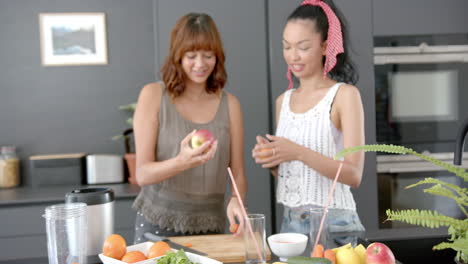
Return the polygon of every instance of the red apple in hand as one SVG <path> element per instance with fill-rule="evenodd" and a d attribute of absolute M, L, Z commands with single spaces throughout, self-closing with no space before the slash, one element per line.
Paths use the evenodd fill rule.
<path fill-rule="evenodd" d="M 395 258 L 393 253 L 390 248 L 385 245 L 385 244 L 377 242 L 375 242 L 370 244 L 367 248 L 366 253 L 366 264 L 395 264 Z"/>
<path fill-rule="evenodd" d="M 195 149 L 199 147 L 204 143 L 208 141 L 212 141 L 215 139 L 213 134 L 211 131 L 204 129 L 203 129 L 195 132 L 191 139 L 191 146 L 194 150 Z"/>

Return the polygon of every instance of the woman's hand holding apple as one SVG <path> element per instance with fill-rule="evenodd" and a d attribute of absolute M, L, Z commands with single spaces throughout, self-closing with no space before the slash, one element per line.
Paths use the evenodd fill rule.
<path fill-rule="evenodd" d="M 193 137 L 196 136 L 199 131 L 195 130 L 190 133 L 181 141 L 180 146 L 180 151 L 177 157 L 181 163 L 186 166 L 186 170 L 200 165 L 205 163 L 213 158 L 216 152 L 217 148 L 218 141 L 214 139 L 214 135 L 213 137 L 202 140 L 201 144 L 196 145 L 198 146 L 191 147 L 191 142 Z"/>

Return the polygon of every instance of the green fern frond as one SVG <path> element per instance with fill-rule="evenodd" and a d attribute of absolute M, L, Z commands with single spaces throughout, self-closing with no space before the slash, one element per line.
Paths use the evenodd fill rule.
<path fill-rule="evenodd" d="M 450 248 L 456 251 L 460 251 L 467 252 L 468 254 L 468 239 L 459 239 L 453 242 L 443 242 L 434 246 L 433 249 L 434 250 L 441 250 Z"/>
<path fill-rule="evenodd" d="M 458 198 L 452 191 L 446 188 L 439 184 L 438 184 L 424 190 L 425 193 L 427 193 L 431 194 L 448 198 L 455 200 L 459 199 Z"/>
<path fill-rule="evenodd" d="M 405 189 L 413 188 L 420 185 L 427 184 L 435 184 L 435 186 L 424 190 L 424 192 L 445 197 L 452 199 L 456 202 L 458 206 L 464 214 L 468 217 L 468 212 L 466 208 L 464 208 L 468 206 L 468 191 L 466 188 L 462 188 L 456 185 L 444 182 L 437 179 L 431 178 L 426 178 L 414 184 L 406 186 Z"/>
<path fill-rule="evenodd" d="M 133 127 L 133 117 L 131 117 L 127 119 L 126 122 L 126 123 L 132 127 Z"/>
<path fill-rule="evenodd" d="M 464 179 L 464 181 L 468 181 L 468 173 L 464 171 L 466 170 L 463 168 L 454 166 L 450 164 L 443 162 L 432 157 L 427 156 L 413 151 L 413 155 L 420 157 L 420 158 L 430 162 L 435 165 L 443 168 L 450 172 L 451 172 Z"/>
<path fill-rule="evenodd" d="M 132 103 L 130 104 L 119 106 L 119 108 L 120 110 L 133 111 L 136 109 L 136 103 Z"/>
<path fill-rule="evenodd" d="M 398 154 L 407 154 L 414 151 L 411 149 L 400 146 L 392 145 L 379 144 L 376 144 L 372 145 L 365 145 L 352 147 L 344 149 L 338 153 L 333 157 L 337 160 L 342 158 L 348 155 L 359 151 L 372 152 L 382 152 Z"/>
<path fill-rule="evenodd" d="M 448 229 L 448 233 L 450 236 L 449 241 L 455 241 L 458 239 L 468 239 L 468 223 L 464 226 L 460 226 L 462 227 L 455 228 L 451 226 Z M 466 218 L 462 221 L 467 222 L 468 220 Z"/>
<path fill-rule="evenodd" d="M 417 182 L 417 183 L 406 186 L 405 189 L 409 189 L 419 185 L 426 184 L 438 184 L 443 185 L 449 188 L 454 189 L 458 189 L 456 190 L 462 189 L 458 186 L 453 184 L 447 183 L 437 179 L 430 177 L 428 178 L 424 178 L 426 179 Z"/>
<path fill-rule="evenodd" d="M 468 173 L 463 168 L 457 167 L 447 163 L 440 161 L 436 159 L 417 152 L 409 148 L 394 145 L 378 144 L 373 145 L 369 145 L 357 146 L 344 149 L 335 155 L 336 160 L 340 159 L 348 155 L 359 151 L 372 152 L 381 152 L 399 154 L 410 154 L 418 157 L 432 163 L 433 164 L 443 168 L 450 172 L 451 172 L 460 177 L 465 181 L 468 181 Z"/>
<path fill-rule="evenodd" d="M 447 188 L 451 189 L 451 190 L 459 195 L 461 200 L 465 201 L 464 202 L 468 201 L 468 189 L 466 188 L 461 188 L 460 186 L 444 182 L 440 180 L 432 178 L 425 178 L 425 179 L 418 182 L 417 183 L 406 186 L 405 189 L 409 189 L 419 185 L 426 184 L 435 184 L 444 186 Z M 468 205 L 468 204 L 464 204 L 467 205 Z"/>
<path fill-rule="evenodd" d="M 125 136 L 121 135 L 115 135 L 117 136 L 113 136 L 112 139 L 113 140 L 119 140 Z"/>
<path fill-rule="evenodd" d="M 427 210 L 410 209 L 408 210 L 394 211 L 389 209 L 386 211 L 387 217 L 387 221 L 399 221 L 407 223 L 424 227 L 433 228 L 438 228 L 442 226 L 450 226 L 461 229 L 465 229 L 468 224 L 467 222 L 443 215 L 435 211 Z"/>

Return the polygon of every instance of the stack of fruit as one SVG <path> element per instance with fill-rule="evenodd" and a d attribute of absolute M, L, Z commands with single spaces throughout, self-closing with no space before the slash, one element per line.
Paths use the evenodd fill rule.
<path fill-rule="evenodd" d="M 371 244 L 366 248 L 361 244 L 353 248 L 350 243 L 340 247 L 332 249 L 330 251 L 335 253 L 335 259 L 328 258 L 326 254 L 322 256 L 329 259 L 335 264 L 395 264 L 395 258 L 391 250 L 383 243 L 376 242 Z M 322 247 L 317 246 L 314 250 L 312 257 L 319 257 L 320 252 L 324 252 Z M 329 255 L 333 255 L 331 252 Z M 325 250 L 326 253 L 328 250 Z"/>
<path fill-rule="evenodd" d="M 350 243 L 340 247 L 325 250 L 323 246 L 319 244 L 315 247 L 312 253 L 312 257 L 293 257 L 288 259 L 288 264 L 394 264 L 396 263 L 394 255 L 390 248 L 389 248 L 383 243 L 376 242 L 371 244 L 366 248 L 361 244 L 353 248 Z M 276 262 L 273 264 L 287 264 L 280 262 Z"/>
<path fill-rule="evenodd" d="M 103 245 L 103 255 L 112 258 L 119 260 L 126 263 L 135 263 L 140 261 L 149 259 L 165 255 L 167 251 L 170 251 L 170 247 L 167 243 L 163 241 L 159 241 L 153 244 L 148 251 L 146 255 L 142 252 L 137 250 L 127 252 L 127 245 L 125 240 L 122 236 L 117 234 L 113 234 L 106 238 Z"/>

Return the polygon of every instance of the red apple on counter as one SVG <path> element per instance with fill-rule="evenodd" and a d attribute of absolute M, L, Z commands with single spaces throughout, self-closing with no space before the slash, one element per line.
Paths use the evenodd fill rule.
<path fill-rule="evenodd" d="M 195 132 L 191 139 L 191 146 L 194 150 L 195 149 L 199 147 L 204 143 L 208 141 L 213 141 L 215 138 L 212 132 L 206 129 L 202 129 Z"/>
<path fill-rule="evenodd" d="M 385 245 L 385 244 L 379 242 L 375 242 L 370 244 L 367 248 L 366 253 L 366 264 L 395 264 L 395 258 L 393 253 L 390 248 Z"/>

